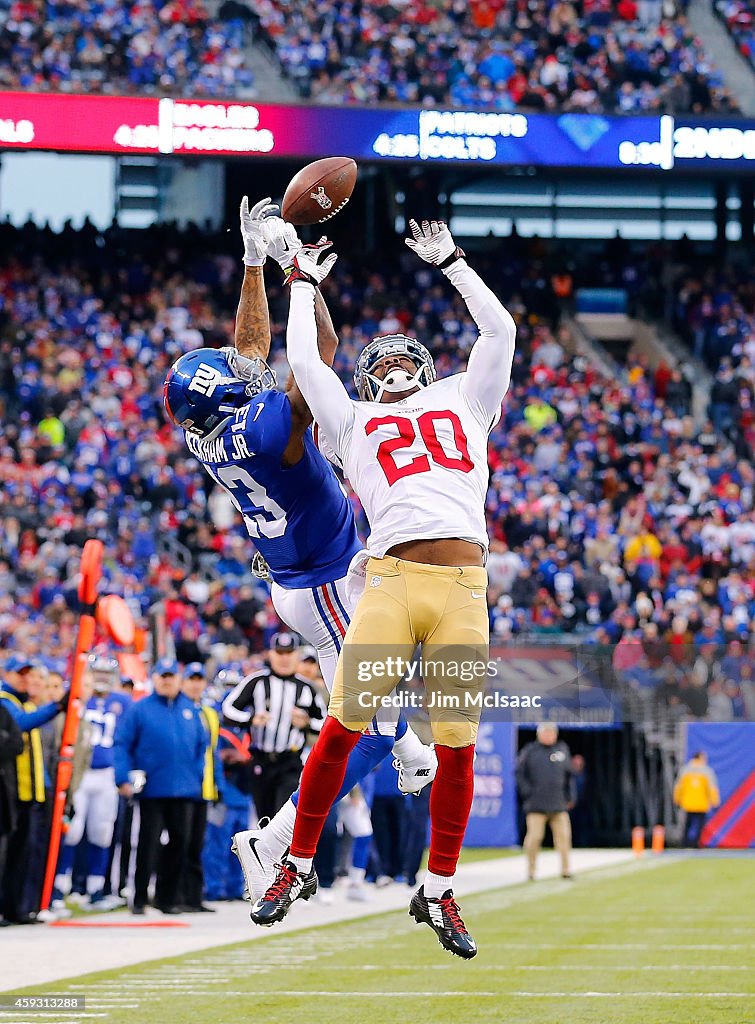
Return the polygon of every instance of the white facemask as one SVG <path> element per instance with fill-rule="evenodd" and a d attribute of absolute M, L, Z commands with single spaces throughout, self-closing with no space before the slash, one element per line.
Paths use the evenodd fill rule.
<path fill-rule="evenodd" d="M 422 388 L 426 385 L 419 380 L 426 367 L 420 366 L 412 376 L 404 367 L 394 367 L 389 370 L 384 379 L 381 380 L 372 374 L 364 373 L 377 387 L 377 393 L 373 401 L 380 402 L 384 393 L 400 393 L 411 390 L 416 387 Z"/>

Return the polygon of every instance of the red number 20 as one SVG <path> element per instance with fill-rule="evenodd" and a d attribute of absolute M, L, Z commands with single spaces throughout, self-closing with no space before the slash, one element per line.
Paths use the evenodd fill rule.
<path fill-rule="evenodd" d="M 418 417 L 417 425 L 428 454 L 417 455 L 405 465 L 399 467 L 392 456 L 395 452 L 412 446 L 416 437 L 415 423 L 409 418 L 391 415 L 373 418 L 365 426 L 366 435 L 370 435 L 382 426 L 394 425 L 398 432 L 398 436 L 383 440 L 377 448 L 377 458 L 390 486 L 404 477 L 426 472 L 431 469 L 430 459 L 441 467 L 465 473 L 471 472 L 474 466 L 469 454 L 467 440 L 459 417 L 453 411 L 428 411 Z M 456 452 L 450 455 L 444 450 L 436 433 L 436 421 L 449 421 L 453 429 Z"/>

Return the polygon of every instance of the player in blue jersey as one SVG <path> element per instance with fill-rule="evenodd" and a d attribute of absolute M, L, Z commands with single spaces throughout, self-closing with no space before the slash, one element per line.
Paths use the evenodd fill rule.
<path fill-rule="evenodd" d="M 120 680 L 120 669 L 114 658 L 91 656 L 84 682 L 85 691 L 90 693 L 83 715 L 90 724 L 91 763 L 73 797 L 74 814 L 66 832 L 59 859 L 55 884 L 60 893 L 67 894 L 71 886 L 70 876 L 76 848 L 85 835 L 88 842 L 87 859 L 87 893 L 91 905 L 105 909 L 105 876 L 118 808 L 118 793 L 115 783 L 113 743 L 116 729 L 131 700 L 127 694 L 113 691 Z M 113 905 L 117 905 L 123 901 L 115 899 Z"/>
<path fill-rule="evenodd" d="M 352 508 L 332 468 L 315 443 L 311 428 L 313 416 L 292 377 L 284 393 L 276 389 L 276 377 L 266 361 L 271 341 L 262 267 L 268 254 L 281 266 L 288 282 L 295 273 L 294 260 L 301 246 L 293 225 L 284 225 L 266 199 L 249 211 L 246 196 L 240 205 L 245 271 L 236 325 L 235 347 L 196 350 L 181 357 L 168 372 L 164 388 L 164 405 L 170 420 L 183 429 L 188 447 L 214 480 L 228 492 L 268 569 L 274 606 L 283 621 L 316 648 L 325 684 L 330 688 L 349 619 L 362 582 L 357 573 L 349 573 L 350 564 L 360 562 L 360 548 Z M 433 750 L 423 746 L 406 724 L 389 711 L 379 716 L 353 753 L 340 798 L 392 750 L 400 765 L 400 780 L 405 792 L 417 792 L 434 778 L 437 763 Z M 235 844 L 253 900 L 266 891 L 274 873 L 273 869 L 292 837 L 297 797 L 296 793 L 265 828 L 236 833 Z M 316 308 L 319 354 L 331 366 L 338 342 L 323 296 L 317 291 Z M 325 260 L 323 275 L 331 268 Z"/>

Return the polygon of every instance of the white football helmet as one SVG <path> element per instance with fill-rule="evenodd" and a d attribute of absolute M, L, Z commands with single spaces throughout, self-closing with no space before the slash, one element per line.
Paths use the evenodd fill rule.
<path fill-rule="evenodd" d="M 401 334 L 393 334 L 375 338 L 362 351 L 357 361 L 354 376 L 355 387 L 361 400 L 366 401 L 379 402 L 385 392 L 398 393 L 418 387 L 423 388 L 434 382 L 436 378 L 434 363 L 429 351 L 418 341 Z M 371 372 L 381 360 L 390 355 L 403 355 L 410 359 L 416 367 L 415 375 L 410 375 L 404 368 L 391 369 L 382 381 Z"/>

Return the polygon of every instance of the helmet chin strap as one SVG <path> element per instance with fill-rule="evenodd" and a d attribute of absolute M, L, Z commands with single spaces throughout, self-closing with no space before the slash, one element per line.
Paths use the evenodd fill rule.
<path fill-rule="evenodd" d="M 380 402 L 384 393 L 400 393 L 411 390 L 416 387 L 424 388 L 425 384 L 419 380 L 425 369 L 424 365 L 418 368 L 414 375 L 410 375 L 406 370 L 400 367 L 396 367 L 389 370 L 384 379 L 379 379 L 375 375 L 365 372 L 365 376 L 377 387 L 377 392 L 372 401 Z"/>

